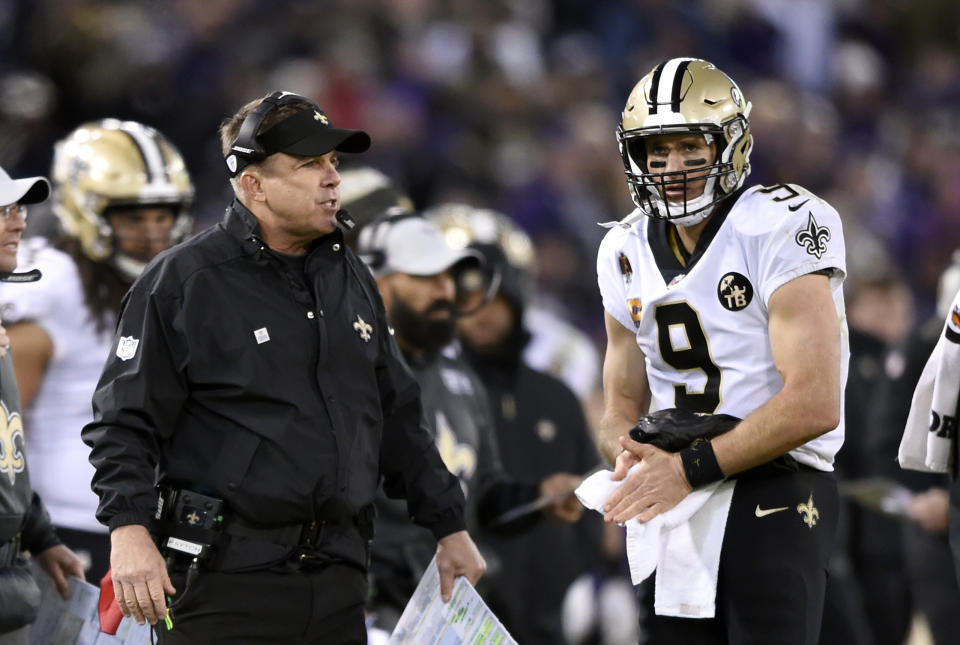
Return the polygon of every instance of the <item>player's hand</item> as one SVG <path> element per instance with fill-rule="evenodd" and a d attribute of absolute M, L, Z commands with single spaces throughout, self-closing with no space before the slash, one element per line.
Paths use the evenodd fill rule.
<path fill-rule="evenodd" d="M 448 602 L 451 596 L 455 577 L 463 574 L 474 586 L 486 570 L 486 563 L 469 535 L 464 529 L 446 536 L 438 540 L 436 558 L 441 584 L 441 597 L 444 603 Z"/>
<path fill-rule="evenodd" d="M 915 495 L 910 500 L 907 512 L 909 517 L 927 531 L 936 534 L 947 534 L 948 524 L 949 494 L 947 490 L 939 487 L 934 487 Z"/>
<path fill-rule="evenodd" d="M 54 582 L 58 592 L 65 600 L 69 598 L 69 588 L 67 580 L 67 576 L 75 576 L 83 580 L 85 579 L 84 568 L 84 563 L 74 552 L 64 545 L 57 545 L 42 551 L 36 558 L 38 564 L 51 578 Z"/>
<path fill-rule="evenodd" d="M 547 515 L 566 522 L 575 522 L 582 516 L 583 508 L 573 491 L 583 482 L 580 476 L 568 473 L 554 473 L 540 482 L 539 491 L 541 496 L 555 498 L 552 504 L 546 507 L 545 511 Z"/>
<path fill-rule="evenodd" d="M 131 616 L 141 625 L 146 621 L 152 625 L 167 615 L 165 596 L 177 593 L 170 580 L 164 560 L 146 528 L 141 525 L 125 525 L 111 531 L 111 566 L 116 600 L 124 616 Z"/>
<path fill-rule="evenodd" d="M 640 522 L 646 522 L 677 505 L 692 489 L 686 479 L 679 453 L 666 452 L 650 444 L 640 443 L 625 436 L 618 439 L 628 457 L 623 452 L 618 458 L 614 479 L 624 479 L 623 483 L 604 503 L 604 521 L 622 523 L 634 517 Z M 626 470 L 639 460 L 640 465 L 633 473 L 625 477 Z"/>

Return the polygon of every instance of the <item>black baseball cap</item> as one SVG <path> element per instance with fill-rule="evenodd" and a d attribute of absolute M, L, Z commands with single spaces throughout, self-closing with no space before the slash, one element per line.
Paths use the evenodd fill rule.
<path fill-rule="evenodd" d="M 365 131 L 337 128 L 331 125 L 328 117 L 319 109 L 304 109 L 296 112 L 256 138 L 267 155 L 280 152 L 296 156 L 319 156 L 334 150 L 351 153 L 362 153 L 370 147 L 370 137 Z"/>

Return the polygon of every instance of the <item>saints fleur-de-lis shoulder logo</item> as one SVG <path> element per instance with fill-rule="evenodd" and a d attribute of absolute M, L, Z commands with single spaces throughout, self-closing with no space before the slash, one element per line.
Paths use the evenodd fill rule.
<path fill-rule="evenodd" d="M 797 244 L 805 248 L 808 253 L 815 256 L 818 260 L 827 250 L 826 244 L 831 238 L 830 230 L 824 226 L 819 226 L 814 217 L 810 211 L 807 226 L 796 233 L 795 240 Z"/>
<path fill-rule="evenodd" d="M 4 403 L 0 402 L 2 416 L 0 416 L 0 473 L 6 473 L 12 486 L 15 482 L 16 475 L 25 469 L 25 461 L 23 449 L 24 445 L 24 438 L 22 420 L 19 414 L 15 412 L 11 414 Z"/>
<path fill-rule="evenodd" d="M 365 322 L 359 314 L 357 316 L 357 321 L 353 323 L 352 328 L 359 333 L 361 339 L 365 342 L 369 342 L 373 330 L 373 326 Z"/>
<path fill-rule="evenodd" d="M 468 480 L 472 478 L 477 466 L 477 457 L 473 447 L 466 443 L 459 442 L 448 420 L 442 411 L 436 411 L 436 445 L 441 458 L 448 470 L 462 480 Z"/>
<path fill-rule="evenodd" d="M 799 504 L 797 507 L 797 512 L 803 515 L 803 521 L 811 530 L 818 521 L 819 517 L 819 511 L 815 506 L 811 490 L 808 502 Z"/>

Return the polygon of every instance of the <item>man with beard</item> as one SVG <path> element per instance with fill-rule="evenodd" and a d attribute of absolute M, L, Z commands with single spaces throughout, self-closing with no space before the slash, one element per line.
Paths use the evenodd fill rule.
<path fill-rule="evenodd" d="M 450 202 L 430 208 L 423 216 L 438 224 L 448 239 L 457 239 L 483 255 L 486 273 L 495 276 L 489 300 L 476 311 L 457 319 L 457 330 L 465 358 L 479 376 L 489 395 L 504 469 L 513 476 L 544 477 L 559 469 L 585 474 L 600 462 L 578 397 L 561 379 L 531 366 L 525 350 L 531 338 L 526 304 L 534 300 L 535 251 L 531 238 L 504 213 Z M 485 536 L 502 563 L 502 572 L 490 586 L 487 601 L 516 640 L 525 645 L 552 644 L 564 641 L 561 615 L 567 590 L 577 576 L 600 564 L 602 532 L 601 518 L 591 515 L 574 524 L 560 526 L 545 521 L 522 535 Z"/>
<path fill-rule="evenodd" d="M 580 481 L 576 474 L 556 473 L 535 484 L 511 480 L 502 470 L 488 398 L 480 380 L 449 346 L 454 337 L 457 315 L 481 305 L 484 295 L 478 269 L 482 259 L 476 251 L 451 249 L 438 227 L 417 214 L 390 209 L 361 230 L 357 250 L 375 276 L 398 344 L 421 389 L 424 414 L 444 463 L 460 480 L 468 501 L 467 524 L 514 533 L 536 524 L 540 514 L 531 514 L 512 522 L 503 522 L 504 512 L 541 497 L 553 498 L 545 512 L 565 521 L 577 521 L 582 510 L 572 491 Z M 377 515 L 372 553 L 373 609 L 380 627 L 392 629 L 433 554 L 429 533 L 411 523 L 403 506 L 381 494 L 376 501 Z"/>

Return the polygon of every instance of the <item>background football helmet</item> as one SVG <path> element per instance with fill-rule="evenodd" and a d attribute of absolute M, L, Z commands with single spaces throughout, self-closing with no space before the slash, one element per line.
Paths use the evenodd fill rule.
<path fill-rule="evenodd" d="M 444 203 L 431 208 L 424 212 L 424 216 L 437 224 L 442 230 L 449 245 L 456 248 L 473 248 L 484 255 L 486 301 L 498 294 L 504 295 L 518 311 L 522 312 L 524 304 L 532 299 L 534 287 L 535 252 L 531 238 L 506 215 L 493 210 L 453 203 Z"/>
<path fill-rule="evenodd" d="M 368 224 L 388 211 L 411 213 L 415 211 L 411 198 L 397 186 L 387 175 L 370 166 L 352 166 L 339 171 L 341 179 L 340 188 L 340 200 L 342 208 L 346 209 L 356 225 L 353 229 L 344 233 L 346 243 L 352 248 L 356 249 L 358 235 Z"/>
<path fill-rule="evenodd" d="M 136 122 L 107 119 L 81 125 L 56 144 L 51 177 L 54 183 L 54 211 L 60 222 L 65 234 L 78 240 L 84 254 L 96 262 L 109 262 L 132 281 L 143 269 L 144 263 L 119 252 L 108 217 L 110 207 L 170 206 L 174 209 L 175 221 L 170 233 L 170 245 L 176 244 L 187 236 L 192 225 L 189 210 L 193 199 L 194 189 L 183 159 L 172 143 L 154 129 Z"/>
<path fill-rule="evenodd" d="M 695 224 L 709 216 L 713 206 L 742 186 L 750 171 L 749 156 L 752 149 L 752 136 L 749 129 L 749 114 L 752 106 L 744 97 L 738 86 L 727 75 L 705 60 L 689 58 L 675 58 L 658 65 L 639 81 L 627 99 L 617 135 L 630 193 L 640 213 L 635 212 L 619 223 L 627 227 L 643 215 L 666 219 L 684 227 Z M 686 171 L 665 173 L 649 172 L 643 137 L 677 133 L 703 133 L 718 149 L 714 164 Z M 688 176 L 696 173 L 693 180 L 703 179 L 705 171 L 707 180 L 703 195 L 677 203 L 669 203 L 662 197 L 661 188 L 670 185 L 681 185 L 687 190 Z"/>

